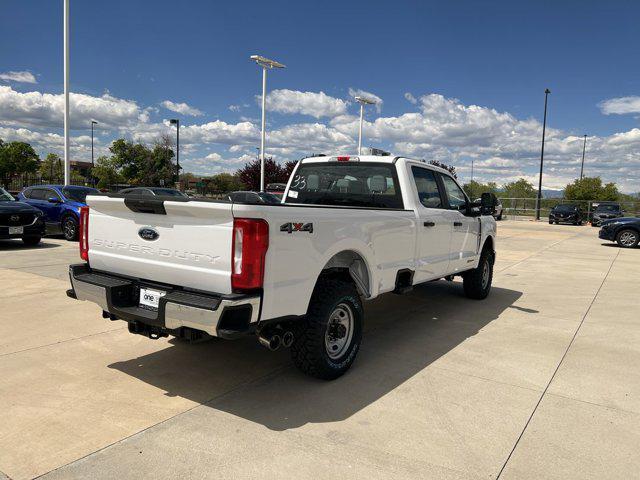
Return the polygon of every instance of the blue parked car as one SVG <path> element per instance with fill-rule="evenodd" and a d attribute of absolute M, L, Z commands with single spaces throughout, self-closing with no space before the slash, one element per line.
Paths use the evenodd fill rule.
<path fill-rule="evenodd" d="M 17 196 L 20 201 L 36 207 L 43 212 L 48 234 L 63 234 L 66 240 L 72 241 L 78 238 L 79 215 L 80 207 L 86 206 L 85 200 L 87 195 L 100 192 L 96 189 L 82 186 L 44 185 L 38 185 L 25 188 Z"/>

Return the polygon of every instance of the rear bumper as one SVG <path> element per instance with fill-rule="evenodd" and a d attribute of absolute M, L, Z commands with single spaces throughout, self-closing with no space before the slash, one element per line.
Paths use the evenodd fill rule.
<path fill-rule="evenodd" d="M 112 319 L 120 319 L 153 327 L 164 333 L 174 333 L 185 327 L 223 338 L 235 338 L 254 331 L 259 319 L 261 296 L 257 294 L 253 295 L 235 294 L 227 295 L 187 291 L 175 286 L 155 284 L 141 280 L 127 278 L 103 272 L 92 271 L 86 264 L 78 264 L 69 266 L 69 272 L 72 289 L 67 292 L 70 297 L 95 303 L 101 307 Z M 160 299 L 158 310 L 149 310 L 138 305 L 140 286 L 166 291 L 166 295 Z"/>

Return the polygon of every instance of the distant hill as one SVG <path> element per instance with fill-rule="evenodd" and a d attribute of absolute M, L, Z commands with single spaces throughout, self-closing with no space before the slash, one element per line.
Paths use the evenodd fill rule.
<path fill-rule="evenodd" d="M 563 190 L 547 189 L 542 189 L 542 194 L 543 198 L 562 198 L 563 196 Z"/>

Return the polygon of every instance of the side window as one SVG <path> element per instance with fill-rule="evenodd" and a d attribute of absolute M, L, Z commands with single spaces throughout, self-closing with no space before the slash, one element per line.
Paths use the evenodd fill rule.
<path fill-rule="evenodd" d="M 443 208 L 442 199 L 434 173 L 427 169 L 415 166 L 413 166 L 412 171 L 419 198 L 421 204 L 427 208 Z"/>
<path fill-rule="evenodd" d="M 457 184 L 450 176 L 446 175 L 441 175 L 449 203 L 451 209 L 458 209 L 462 206 L 466 205 L 467 201 L 465 196 L 461 188 Z"/>
<path fill-rule="evenodd" d="M 47 198 L 47 190 L 42 188 L 36 188 L 31 190 L 29 199 L 30 198 L 34 200 L 46 200 Z"/>
<path fill-rule="evenodd" d="M 62 200 L 60 196 L 55 190 L 49 189 L 42 189 L 42 200 L 47 200 L 50 198 L 57 198 L 58 200 Z"/>

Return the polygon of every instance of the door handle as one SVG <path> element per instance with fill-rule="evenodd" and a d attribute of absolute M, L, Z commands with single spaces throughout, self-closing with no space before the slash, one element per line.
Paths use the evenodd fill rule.
<path fill-rule="evenodd" d="M 433 227 L 435 226 L 435 222 L 430 221 L 426 221 L 423 223 L 424 227 Z"/>
<path fill-rule="evenodd" d="M 461 222 L 454 222 L 453 225 L 457 227 L 460 227 L 464 224 Z"/>

